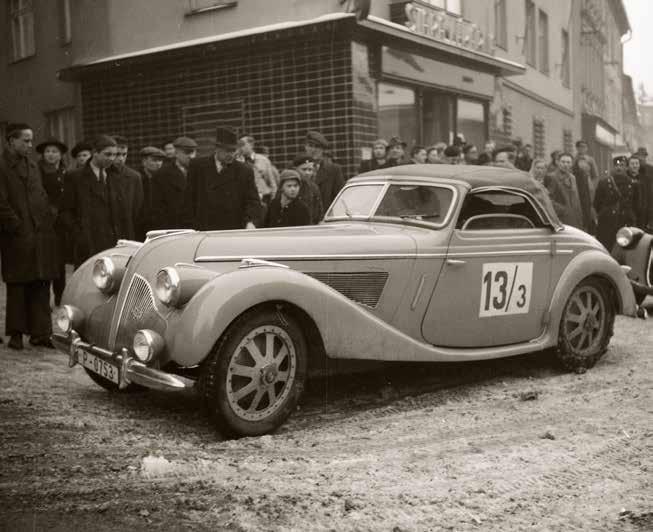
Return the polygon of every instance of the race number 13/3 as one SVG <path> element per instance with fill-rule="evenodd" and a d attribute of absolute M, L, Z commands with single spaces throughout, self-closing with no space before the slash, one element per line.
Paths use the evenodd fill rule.
<path fill-rule="evenodd" d="M 533 263 L 485 263 L 482 269 L 480 304 L 479 317 L 489 317 L 493 316 L 528 313 L 530 302 L 532 283 Z"/>

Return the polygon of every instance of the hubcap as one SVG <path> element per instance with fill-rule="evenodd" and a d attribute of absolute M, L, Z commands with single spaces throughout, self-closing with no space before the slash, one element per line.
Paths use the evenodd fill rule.
<path fill-rule="evenodd" d="M 296 352 L 290 336 L 280 326 L 266 325 L 254 329 L 243 338 L 231 355 L 226 382 L 227 399 L 234 412 L 240 417 L 249 421 L 259 421 L 273 414 L 281 407 L 291 390 L 294 383 L 296 370 Z"/>
<path fill-rule="evenodd" d="M 604 299 L 597 289 L 592 286 L 585 286 L 575 292 L 567 306 L 564 324 L 566 337 L 567 340 L 575 352 L 579 354 L 589 355 L 594 353 L 598 346 L 604 333 L 604 329 L 606 325 L 606 311 Z"/>

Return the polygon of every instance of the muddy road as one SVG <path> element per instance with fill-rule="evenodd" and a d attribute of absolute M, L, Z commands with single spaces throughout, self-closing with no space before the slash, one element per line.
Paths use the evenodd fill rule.
<path fill-rule="evenodd" d="M 18 354 L 0 345 L 0 529 L 5 530 L 492 530 L 653 530 L 653 322 L 619 318 L 610 350 L 594 369 L 582 375 L 562 373 L 551 366 L 545 354 L 482 363 L 434 365 L 390 366 L 384 371 L 311 383 L 302 407 L 276 435 L 227 441 L 209 425 L 194 397 L 149 392 L 127 395 L 109 394 L 95 385 L 79 367 L 68 369 L 63 354 L 30 348 Z"/>

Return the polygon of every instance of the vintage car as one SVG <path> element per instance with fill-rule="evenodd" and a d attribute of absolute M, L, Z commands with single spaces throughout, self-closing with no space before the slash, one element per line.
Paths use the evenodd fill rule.
<path fill-rule="evenodd" d="M 441 165 L 408 165 L 363 174 L 348 181 L 318 226 L 271 229 L 202 232 L 188 230 L 150 233 L 145 243 L 125 241 L 84 263 L 74 273 L 63 295 L 63 305 L 55 310 L 55 345 L 69 355 L 69 365 L 81 364 L 96 383 L 110 390 L 127 390 L 135 386 L 169 390 L 196 388 L 222 433 L 235 436 L 265 434 L 280 426 L 297 406 L 308 373 L 329 358 L 390 361 L 476 361 L 550 349 L 565 368 L 582 371 L 594 365 L 605 351 L 613 332 L 615 314 L 635 315 L 636 307 L 632 289 L 622 268 L 592 236 L 560 224 L 542 187 L 523 172 L 503 168 Z"/>
<path fill-rule="evenodd" d="M 612 251 L 612 255 L 619 264 L 626 266 L 627 275 L 631 283 L 637 304 L 641 305 L 646 297 L 653 294 L 653 235 L 635 227 L 623 227 L 617 232 L 616 243 Z M 646 309 L 638 308 L 639 317 L 647 317 Z"/>

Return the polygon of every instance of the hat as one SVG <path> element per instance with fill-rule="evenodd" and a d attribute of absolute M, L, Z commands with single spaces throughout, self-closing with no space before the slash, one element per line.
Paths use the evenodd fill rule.
<path fill-rule="evenodd" d="M 615 166 L 620 163 L 624 165 L 628 165 L 628 157 L 624 155 L 615 156 L 612 160 L 613 165 Z"/>
<path fill-rule="evenodd" d="M 238 136 L 237 132 L 234 128 L 226 126 L 218 126 L 216 129 L 216 138 L 215 145 L 218 147 L 222 147 L 226 149 L 235 150 L 237 146 L 238 140 Z"/>
<path fill-rule="evenodd" d="M 306 137 L 306 142 L 309 142 L 315 144 L 319 147 L 323 149 L 329 149 L 329 143 L 324 135 L 317 131 L 308 131 Z"/>
<path fill-rule="evenodd" d="M 166 156 L 164 152 L 158 148 L 151 146 L 147 146 L 140 150 L 140 157 L 144 157 L 165 158 Z"/>
<path fill-rule="evenodd" d="M 175 139 L 172 143 L 175 148 L 180 148 L 188 150 L 196 150 L 198 147 L 197 143 L 192 139 L 188 137 L 182 136 Z"/>
<path fill-rule="evenodd" d="M 450 145 L 445 148 L 444 152 L 444 156 L 449 157 L 459 157 L 461 152 L 460 147 L 456 145 Z"/>
<path fill-rule="evenodd" d="M 310 162 L 314 162 L 314 160 L 311 156 L 304 154 L 299 154 L 292 160 L 292 165 L 295 167 L 301 166 L 303 164 Z"/>
<path fill-rule="evenodd" d="M 285 181 L 291 180 L 295 180 L 301 182 L 300 174 L 296 171 L 291 169 L 285 169 L 280 173 L 279 178 L 279 183 L 280 187 Z"/>
<path fill-rule="evenodd" d="M 56 146 L 60 151 L 62 155 L 68 151 L 68 147 L 64 143 L 53 137 L 50 137 L 36 146 L 36 152 L 42 155 L 46 147 L 51 146 Z"/>
<path fill-rule="evenodd" d="M 642 146 L 643 147 L 638 147 L 637 151 L 636 151 L 635 155 L 639 155 L 648 156 L 648 153 L 647 148 Z"/>
<path fill-rule="evenodd" d="M 93 151 L 93 147 L 89 142 L 81 141 L 83 142 L 79 142 L 72 148 L 71 153 L 72 157 L 76 158 L 79 153 L 83 151 L 87 151 L 91 152 Z"/>
<path fill-rule="evenodd" d="M 401 138 L 397 136 L 392 136 L 387 147 L 391 148 L 397 145 L 401 145 L 404 149 L 407 147 L 407 143 L 401 140 Z"/>
<path fill-rule="evenodd" d="M 381 138 L 376 140 L 375 140 L 372 145 L 373 147 L 380 146 L 378 145 L 382 146 L 387 149 L 389 144 L 385 139 Z"/>
<path fill-rule="evenodd" d="M 25 130 L 29 130 L 33 129 L 26 123 L 8 123 L 5 128 L 5 135 L 7 139 L 16 133 Z"/>

